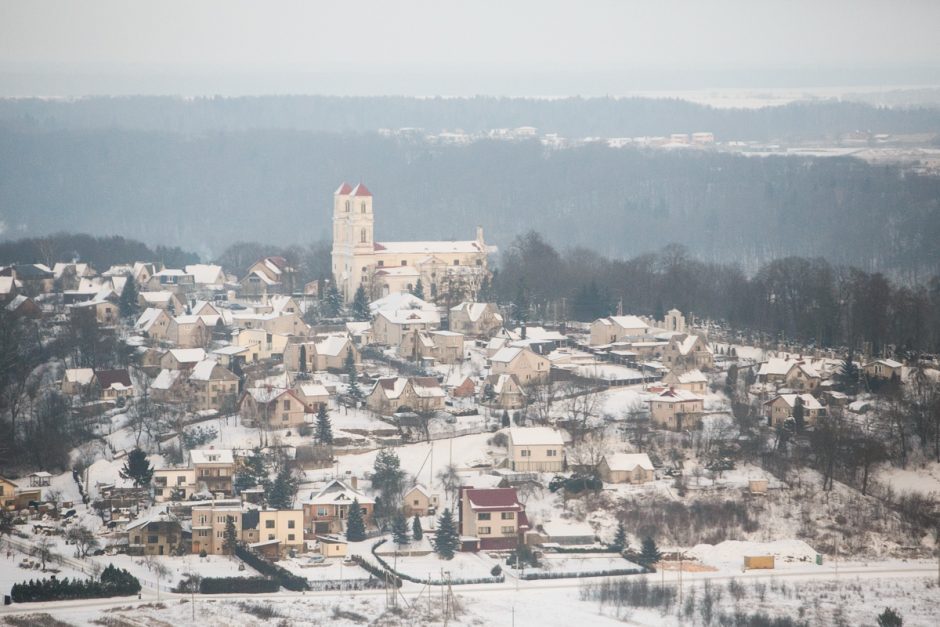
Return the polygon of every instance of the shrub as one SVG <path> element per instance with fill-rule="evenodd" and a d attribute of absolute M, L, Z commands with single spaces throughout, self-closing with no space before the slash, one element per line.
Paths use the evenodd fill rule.
<path fill-rule="evenodd" d="M 304 591 L 309 589 L 309 585 L 306 579 L 290 572 L 283 568 L 264 559 L 248 549 L 240 545 L 235 547 L 235 554 L 241 559 L 261 573 L 270 577 L 276 581 L 278 585 L 292 591 Z"/>
<path fill-rule="evenodd" d="M 252 594 L 277 592 L 280 586 L 276 580 L 259 577 L 240 578 L 236 577 L 223 577 L 221 578 L 203 578 L 200 583 L 199 592 L 203 594 L 246 593 Z"/>
<path fill-rule="evenodd" d="M 501 575 L 502 573 L 501 565 L 497 564 L 490 570 L 491 574 L 493 577 L 497 577 Z"/>
<path fill-rule="evenodd" d="M 206 558 L 207 556 L 207 551 L 204 549 L 202 549 L 199 554 L 199 557 L 202 558 Z"/>

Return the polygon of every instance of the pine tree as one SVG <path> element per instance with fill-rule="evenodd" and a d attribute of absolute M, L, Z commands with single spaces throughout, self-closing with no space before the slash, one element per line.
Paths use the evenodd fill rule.
<path fill-rule="evenodd" d="M 401 500 L 404 484 L 405 473 L 400 466 L 400 458 L 394 450 L 384 449 L 378 452 L 374 464 L 372 478 L 372 488 L 379 493 L 380 497 L 377 501 L 375 506 L 376 516 L 384 520 L 391 517 Z"/>
<path fill-rule="evenodd" d="M 643 539 L 642 544 L 641 552 L 638 560 L 640 564 L 648 568 L 652 568 L 653 564 L 657 563 L 662 559 L 662 555 L 653 539 L 648 536 Z"/>
<path fill-rule="evenodd" d="M 510 418 L 508 410 L 504 410 L 501 417 L 501 426 L 505 428 L 510 427 Z"/>
<path fill-rule="evenodd" d="M 620 553 L 624 552 L 628 547 L 625 527 L 622 521 L 618 523 L 615 535 L 610 547 Z"/>
<path fill-rule="evenodd" d="M 237 536 L 234 521 L 234 517 L 230 516 L 226 516 L 226 523 L 223 538 L 223 549 L 226 554 L 234 554 L 237 543 Z"/>
<path fill-rule="evenodd" d="M 852 353 L 848 353 L 836 375 L 836 377 L 843 391 L 848 394 L 856 394 L 859 380 L 859 366 L 854 362 Z"/>
<path fill-rule="evenodd" d="M 354 499 L 349 508 L 346 523 L 346 537 L 349 542 L 358 542 L 366 539 L 365 530 L 361 507 L 359 503 L 358 499 Z"/>
<path fill-rule="evenodd" d="M 412 521 L 412 537 L 416 542 L 422 540 L 423 536 L 423 530 L 420 518 L 417 514 L 415 514 Z"/>
<path fill-rule="evenodd" d="M 421 278 L 418 279 L 413 288 L 411 292 L 414 296 L 423 300 L 424 300 L 425 296 L 424 287 Z"/>
<path fill-rule="evenodd" d="M 292 476 L 290 470 L 285 465 L 278 473 L 274 481 L 267 486 L 267 501 L 271 508 L 278 509 L 290 509 L 292 505 L 297 488 L 297 482 Z"/>
<path fill-rule="evenodd" d="M 329 284 L 322 305 L 323 314 L 325 317 L 332 318 L 339 316 L 343 306 L 342 297 L 339 292 L 334 279 Z"/>
<path fill-rule="evenodd" d="M 119 307 L 121 315 L 126 318 L 132 318 L 138 313 L 139 309 L 138 299 L 139 297 L 139 291 L 137 287 L 136 282 L 132 275 L 127 274 L 125 283 L 119 301 Z"/>
<path fill-rule="evenodd" d="M 367 321 L 371 320 L 371 314 L 368 300 L 364 286 L 360 285 L 355 293 L 352 307 L 354 319 L 358 321 Z"/>
<path fill-rule="evenodd" d="M 453 558 L 459 547 L 459 536 L 449 508 L 445 508 L 438 520 L 438 528 L 434 542 L 434 547 L 435 551 L 442 559 L 449 560 Z"/>
<path fill-rule="evenodd" d="M 333 441 L 333 435 L 331 423 L 325 404 L 321 404 L 318 410 L 316 421 L 316 433 L 315 437 L 317 442 L 322 445 L 332 445 Z"/>
<path fill-rule="evenodd" d="M 399 545 L 404 545 L 410 542 L 407 520 L 402 512 L 400 511 L 394 516 L 392 527 L 392 533 L 395 543 Z"/>
<path fill-rule="evenodd" d="M 877 619 L 878 627 L 903 627 L 903 620 L 900 614 L 892 608 L 886 607 L 882 613 L 878 615 Z"/>
<path fill-rule="evenodd" d="M 357 400 L 361 400 L 363 395 L 358 383 L 358 374 L 353 353 L 351 349 L 347 353 L 345 360 L 345 372 L 349 378 L 348 392 L 351 397 Z"/>
<path fill-rule="evenodd" d="M 526 287 L 524 281 L 520 278 L 517 288 L 517 293 L 514 302 L 515 322 L 524 329 L 528 320 L 529 308 L 529 302 Z"/>
<path fill-rule="evenodd" d="M 803 399 L 798 395 L 795 400 L 792 414 L 797 432 L 802 432 L 804 427 L 805 419 L 805 411 Z"/>
<path fill-rule="evenodd" d="M 133 480 L 136 487 L 149 486 L 154 470 L 147 458 L 146 453 L 139 448 L 134 448 L 128 455 L 120 474 L 121 478 Z"/>

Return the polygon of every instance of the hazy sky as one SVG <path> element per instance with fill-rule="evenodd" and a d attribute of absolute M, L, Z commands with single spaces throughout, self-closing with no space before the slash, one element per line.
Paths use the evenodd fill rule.
<path fill-rule="evenodd" d="M 84 0 L 78 1 L 0 0 L 0 71 L 5 91 L 178 91 L 222 89 L 255 93 L 266 91 L 355 91 L 360 93 L 423 90 L 475 82 L 486 92 L 508 77 L 557 76 L 562 90 L 565 78 L 593 75 L 602 82 L 612 77 L 697 76 L 702 84 L 721 76 L 743 76 L 752 83 L 796 82 L 823 73 L 835 82 L 846 69 L 845 82 L 864 82 L 867 71 L 876 81 L 929 82 L 940 63 L 940 1 L 802 0 L 677 0 L 560 2 L 551 0 L 398 1 L 312 1 Z"/>

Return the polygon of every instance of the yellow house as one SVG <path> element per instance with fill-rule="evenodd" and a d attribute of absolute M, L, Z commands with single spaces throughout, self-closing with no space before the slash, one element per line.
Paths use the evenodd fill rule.
<path fill-rule="evenodd" d="M 538 355 L 528 347 L 517 347 L 507 346 L 496 352 L 489 360 L 491 368 L 491 374 L 512 374 L 523 384 L 545 381 L 550 377 L 550 360 L 542 355 Z"/>
<path fill-rule="evenodd" d="M 707 393 L 708 379 L 699 369 L 692 369 L 694 370 L 682 371 L 671 370 L 662 380 L 663 384 L 678 389 L 682 389 L 697 394 L 703 394 Z"/>
<path fill-rule="evenodd" d="M 194 315 L 183 315 L 171 319 L 168 325 L 167 332 L 167 339 L 182 348 L 193 348 L 198 347 L 205 348 L 209 341 L 211 332 L 207 327 L 202 317 Z"/>
<path fill-rule="evenodd" d="M 152 484 L 154 488 L 154 501 L 159 502 L 173 500 L 175 494 L 181 500 L 187 500 L 195 493 L 196 483 L 196 471 L 192 468 L 166 468 L 154 470 Z"/>
<path fill-rule="evenodd" d="M 626 316 L 613 316 L 597 319 L 590 326 L 590 345 L 596 346 L 620 342 L 627 338 L 635 338 L 650 335 L 650 327 L 646 322 L 637 316 L 628 315 Z"/>
<path fill-rule="evenodd" d="M 348 545 L 347 541 L 337 536 L 323 535 L 317 535 L 316 537 L 320 554 L 327 558 L 336 557 L 345 557 L 347 554 Z"/>
<path fill-rule="evenodd" d="M 379 379 L 367 397 L 366 402 L 368 408 L 382 415 L 389 415 L 398 411 L 415 411 L 438 410 L 443 409 L 445 394 L 436 379 L 432 377 L 415 377 L 411 378 L 397 377 L 387 377 Z"/>
<path fill-rule="evenodd" d="M 423 485 L 417 484 L 404 493 L 403 500 L 403 510 L 407 516 L 426 516 L 434 514 L 440 506 L 440 499 L 437 494 L 433 494 Z"/>
<path fill-rule="evenodd" d="M 148 516 L 131 522 L 124 528 L 128 538 L 128 552 L 133 554 L 146 555 L 169 555 L 176 552 L 182 540 L 182 531 L 180 523 L 175 517 L 165 511 L 152 514 Z"/>
<path fill-rule="evenodd" d="M 302 509 L 292 510 L 272 510 L 267 509 L 259 511 L 259 520 L 258 524 L 259 542 L 278 541 L 282 557 L 292 550 L 299 551 L 303 550 L 304 544 L 304 513 Z"/>
<path fill-rule="evenodd" d="M 480 402 L 490 407 L 507 410 L 512 409 L 518 409 L 525 406 L 527 398 L 525 391 L 515 375 L 509 374 L 488 375 L 480 392 Z"/>
<path fill-rule="evenodd" d="M 437 328 L 440 324 L 440 316 L 436 311 L 414 310 L 398 310 L 394 311 L 377 311 L 373 324 L 373 343 L 389 346 L 401 346 L 403 336 L 415 331 L 430 331 Z"/>
<path fill-rule="evenodd" d="M 188 378 L 188 382 L 191 404 L 194 410 L 207 410 L 211 409 L 225 411 L 234 410 L 237 398 L 238 383 L 239 379 L 235 374 L 213 360 L 205 359 L 194 366 Z"/>
<path fill-rule="evenodd" d="M 771 358 L 762 363 L 758 371 L 758 381 L 762 383 L 770 383 L 780 387 L 785 387 L 796 390 L 812 392 L 818 388 L 821 382 L 821 377 L 814 367 L 802 360 L 794 360 L 775 358 Z"/>
<path fill-rule="evenodd" d="M 75 395 L 80 394 L 92 388 L 96 384 L 95 371 L 91 368 L 75 368 L 73 369 L 66 369 L 62 384 L 62 393 L 69 395 Z"/>
<path fill-rule="evenodd" d="M 890 359 L 880 359 L 865 364 L 863 368 L 864 373 L 870 378 L 888 380 L 895 379 L 900 380 L 902 375 L 903 363 Z"/>
<path fill-rule="evenodd" d="M 143 333 L 149 338 L 155 341 L 167 341 L 169 338 L 169 329 L 172 321 L 171 317 L 166 310 L 151 307 L 146 309 L 138 318 L 135 324 L 135 328 Z"/>
<path fill-rule="evenodd" d="M 564 444 L 560 431 L 545 427 L 531 427 L 525 428 L 513 427 L 508 429 L 509 466 L 512 470 L 524 472 L 562 472 L 565 463 Z"/>
<path fill-rule="evenodd" d="M 809 394 L 782 394 L 764 403 L 765 413 L 769 425 L 778 426 L 782 424 L 789 418 L 793 416 L 793 411 L 796 406 L 798 398 L 802 403 L 804 412 L 803 418 L 805 426 L 811 426 L 815 425 L 819 417 L 825 415 L 825 409 L 816 398 Z"/>
<path fill-rule="evenodd" d="M 685 390 L 669 389 L 649 400 L 651 418 L 654 424 L 664 428 L 679 431 L 697 428 L 701 425 L 701 420 L 704 409 L 704 398 Z"/>
<path fill-rule="evenodd" d="M 615 453 L 604 456 L 598 466 L 598 471 L 604 482 L 611 483 L 624 483 L 639 484 L 654 480 L 654 468 L 647 454 L 643 453 L 632 454 L 624 453 Z"/>
<path fill-rule="evenodd" d="M 451 308 L 449 315 L 449 328 L 454 331 L 462 333 L 468 336 L 483 337 L 490 337 L 503 326 L 504 321 L 495 304 L 489 303 L 465 302 Z"/>
<path fill-rule="evenodd" d="M 232 479 L 235 472 L 235 465 L 233 451 L 225 449 L 192 449 L 190 453 L 190 466 L 195 471 L 198 490 L 207 490 L 214 493 L 221 492 L 227 495 L 232 495 Z"/>
<path fill-rule="evenodd" d="M 288 335 L 269 332 L 262 328 L 253 329 L 239 329 L 233 340 L 234 345 L 249 348 L 246 357 L 246 362 L 251 363 L 283 356 L 289 340 Z"/>
<path fill-rule="evenodd" d="M 694 333 L 673 336 L 663 351 L 662 360 L 665 366 L 669 368 L 698 369 L 709 369 L 713 367 L 714 361 L 713 352 L 703 337 Z"/>
<path fill-rule="evenodd" d="M 240 402 L 239 411 L 244 425 L 256 425 L 261 421 L 271 428 L 294 428 L 304 424 L 306 405 L 293 390 L 262 387 L 253 387 L 247 389 Z"/>

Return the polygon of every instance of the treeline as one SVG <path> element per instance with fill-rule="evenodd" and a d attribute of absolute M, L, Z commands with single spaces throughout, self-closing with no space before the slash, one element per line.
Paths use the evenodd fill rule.
<path fill-rule="evenodd" d="M 100 273 L 112 266 L 136 261 L 161 262 L 168 266 L 177 268 L 199 262 L 199 256 L 176 247 L 170 247 L 159 245 L 153 248 L 140 241 L 117 236 L 94 236 L 86 234 L 58 233 L 43 237 L 34 237 L 8 241 L 0 241 L 0 264 L 25 263 L 43 263 L 51 268 L 54 263 L 62 261 L 77 261 L 89 263 Z"/>
<path fill-rule="evenodd" d="M 549 241 L 585 247 L 613 258 L 627 258 L 677 241 L 706 261 L 740 263 L 749 273 L 770 260 L 789 256 L 822 257 L 834 264 L 890 273 L 911 282 L 940 271 L 940 179 L 910 174 L 891 166 L 873 166 L 852 158 L 748 157 L 716 152 L 614 149 L 598 143 L 560 151 L 547 149 L 537 142 L 482 141 L 467 146 L 439 145 L 364 134 L 327 134 L 269 130 L 209 133 L 192 137 L 171 133 L 115 130 L 0 132 L 0 206 L 5 207 L 3 220 L 29 234 L 54 233 L 65 228 L 171 244 L 212 259 L 233 243 L 249 240 L 284 247 L 332 237 L 332 195 L 340 181 L 362 179 L 375 195 L 376 240 L 473 239 L 476 225 L 483 225 L 487 240 L 504 248 L 515 235 L 537 227 Z"/>
<path fill-rule="evenodd" d="M 665 135 L 678 132 L 712 131 L 720 140 L 768 140 L 833 137 L 860 130 L 882 133 L 934 133 L 940 126 L 940 111 L 935 108 L 882 108 L 856 102 L 832 101 L 797 102 L 783 106 L 754 109 L 720 109 L 676 99 L 624 98 L 572 98 L 550 99 L 483 97 L 463 98 L 349 97 L 305 95 L 184 99 L 170 96 L 94 97 L 71 100 L 27 99 L 0 99 L 0 126 L 16 130 L 121 129 L 196 134 L 209 132 L 284 129 L 323 132 L 370 132 L 383 128 L 418 127 L 430 132 L 459 129 L 470 132 L 527 126 L 573 138 Z"/>
<path fill-rule="evenodd" d="M 102 572 L 99 579 L 58 579 L 54 576 L 47 579 L 33 580 L 23 583 L 13 584 L 11 591 L 11 598 L 16 603 L 101 598 L 136 595 L 141 589 L 138 579 L 124 569 L 119 569 L 110 564 Z"/>
<path fill-rule="evenodd" d="M 589 249 L 574 248 L 559 252 L 534 231 L 517 238 L 506 252 L 492 286 L 493 296 L 530 319 L 567 319 L 588 321 L 613 313 L 622 300 L 624 313 L 652 315 L 659 319 L 673 306 L 696 318 L 723 321 L 735 328 L 761 332 L 769 339 L 788 339 L 822 347 L 848 347 L 856 349 L 868 342 L 874 352 L 893 345 L 899 353 L 940 352 L 940 275 L 914 286 L 900 285 L 879 274 L 831 264 L 823 259 L 789 257 L 763 264 L 753 276 L 746 275 L 739 266 L 701 261 L 680 245 L 671 245 L 655 253 L 624 260 L 608 259 Z"/>

